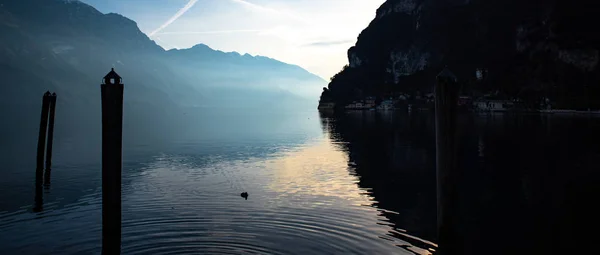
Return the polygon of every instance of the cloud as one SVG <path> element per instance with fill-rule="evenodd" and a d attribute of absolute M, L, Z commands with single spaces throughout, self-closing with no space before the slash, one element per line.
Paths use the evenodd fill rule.
<path fill-rule="evenodd" d="M 241 4 L 250 9 L 266 13 L 269 13 L 278 16 L 282 16 L 288 18 L 308 24 L 309 23 L 311 23 L 305 19 L 291 13 L 287 13 L 276 9 L 266 7 L 246 1 L 247 0 L 230 0 L 233 2 Z"/>
<path fill-rule="evenodd" d="M 282 14 L 277 10 L 265 7 L 243 0 L 230 0 L 232 1 L 243 5 L 251 9 L 252 9 L 265 12 L 269 12 L 275 14 Z"/>
<path fill-rule="evenodd" d="M 221 34 L 242 33 L 258 33 L 264 31 L 264 29 L 262 30 L 252 29 L 248 29 L 246 30 L 227 30 L 207 31 L 186 31 L 166 32 L 159 32 L 155 34 L 158 35 L 179 35 L 198 34 Z"/>
<path fill-rule="evenodd" d="M 174 22 L 180 17 L 184 14 L 198 2 L 198 0 L 190 0 L 187 4 L 174 15 L 167 21 L 149 34 L 149 36 L 153 36 L 159 32 L 167 27 Z"/>
<path fill-rule="evenodd" d="M 340 45 L 345 44 L 350 44 L 354 41 L 350 40 L 336 40 L 334 41 L 322 41 L 310 43 L 302 45 L 302 47 L 323 47 Z"/>

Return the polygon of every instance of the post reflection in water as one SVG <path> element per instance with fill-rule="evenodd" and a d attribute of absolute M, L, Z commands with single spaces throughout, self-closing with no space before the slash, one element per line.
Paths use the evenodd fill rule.
<path fill-rule="evenodd" d="M 599 226 L 597 218 L 599 211 L 593 203 L 600 194 L 600 173 L 594 160 L 600 157 L 600 120 L 587 118 L 531 115 L 527 116 L 496 115 L 486 116 L 461 115 L 459 119 L 459 161 L 460 177 L 456 184 L 460 195 L 457 204 L 461 254 L 571 254 L 588 251 L 594 240 L 592 234 Z M 358 176 L 358 186 L 373 197 L 373 207 L 381 208 L 396 230 L 390 235 L 425 249 L 436 249 L 435 136 L 433 114 L 419 114 L 360 112 L 350 112 L 341 114 L 321 114 L 322 127 L 332 143 L 348 153 L 348 163 L 352 166 L 350 174 Z"/>
<path fill-rule="evenodd" d="M 46 169 L 45 171 L 38 169 L 36 171 L 35 186 L 35 190 L 34 205 L 32 209 L 34 213 L 42 212 L 43 210 L 44 198 L 43 200 L 44 191 L 49 191 L 51 182 L 51 169 Z"/>
<path fill-rule="evenodd" d="M 38 212 L 42 212 L 43 210 L 43 182 L 44 184 L 43 177 L 43 170 L 37 169 L 36 171 L 35 186 L 35 190 L 34 205 L 32 211 L 36 213 Z"/>
<path fill-rule="evenodd" d="M 320 117 L 295 117 L 285 125 L 266 124 L 256 128 L 264 136 L 256 140 L 256 131 L 231 139 L 194 139 L 153 147 L 131 147 L 126 153 L 123 176 L 123 254 L 255 253 L 267 254 L 428 254 L 444 248 L 437 247 L 435 151 L 434 119 L 432 114 L 357 112 Z M 597 161 L 600 155 L 600 119 L 534 115 L 528 116 L 493 115 L 487 116 L 461 115 L 459 119 L 459 192 L 457 204 L 461 254 L 592 254 L 599 212 L 594 203 L 600 195 Z M 48 193 L 50 172 L 36 172 L 35 195 L 32 189 L 32 171 L 19 171 L 34 168 L 34 162 L 27 168 L 9 161 L 3 173 L 4 198 L 0 204 L 0 237 L 3 254 L 36 254 L 52 252 L 63 254 L 99 254 L 101 250 L 101 179 L 99 163 L 88 163 L 66 146 L 57 146 L 58 164 L 54 167 L 52 193 Z M 248 200 L 239 197 L 241 192 L 249 192 Z M 34 198 L 34 214 L 27 208 Z M 28 162 L 23 158 L 15 158 L 16 162 Z"/>

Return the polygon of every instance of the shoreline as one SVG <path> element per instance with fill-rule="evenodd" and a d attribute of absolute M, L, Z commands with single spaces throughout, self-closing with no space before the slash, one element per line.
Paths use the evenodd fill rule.
<path fill-rule="evenodd" d="M 600 117 L 600 111 L 595 110 L 585 111 L 577 110 L 559 109 L 554 110 L 493 110 L 487 111 L 475 110 L 461 111 L 464 112 L 468 112 L 480 115 L 500 113 L 516 113 L 533 114 L 566 115 L 596 115 Z M 326 108 L 322 108 L 317 110 L 320 112 L 334 112 L 338 113 L 349 112 L 397 112 L 402 111 L 410 113 L 413 112 L 420 112 L 435 111 L 432 109 L 416 109 L 409 111 L 406 109 L 399 108 L 383 109 L 369 108 L 355 109 L 342 109 Z"/>

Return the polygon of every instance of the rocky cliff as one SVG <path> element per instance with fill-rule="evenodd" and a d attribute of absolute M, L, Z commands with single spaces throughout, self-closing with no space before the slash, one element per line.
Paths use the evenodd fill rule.
<path fill-rule="evenodd" d="M 573 1 L 557 0 L 540 1 L 534 0 L 388 0 L 377 10 L 375 18 L 359 36 L 356 45 L 347 50 L 349 65 L 336 75 L 329 85 L 329 89 L 338 103 L 346 103 L 366 94 L 379 95 L 392 92 L 431 91 L 435 75 L 446 65 L 461 79 L 464 93 L 483 92 L 498 90 L 510 96 L 519 96 L 533 100 L 545 96 L 550 98 L 560 106 L 572 108 L 581 108 L 584 97 L 589 96 L 590 103 L 600 108 L 598 82 L 600 81 L 598 65 L 600 44 L 600 35 L 594 31 L 593 24 L 600 24 L 600 3 L 592 0 L 577 0 Z"/>

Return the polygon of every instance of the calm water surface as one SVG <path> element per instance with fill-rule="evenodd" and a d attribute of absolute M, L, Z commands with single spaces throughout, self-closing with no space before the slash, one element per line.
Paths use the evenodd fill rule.
<path fill-rule="evenodd" d="M 199 253 L 222 254 L 427 254 L 436 249 L 435 152 L 433 117 L 427 114 L 350 113 L 339 116 L 324 116 L 312 111 L 279 114 L 254 113 L 209 115 L 191 112 L 185 125 L 190 127 L 172 139 L 131 141 L 124 142 L 123 195 L 123 254 L 180 254 Z M 597 228 L 596 211 L 591 205 L 598 198 L 598 170 L 600 121 L 586 118 L 494 115 L 490 116 L 461 116 L 460 158 L 464 178 L 460 179 L 461 200 L 457 203 L 460 211 L 465 254 L 546 254 L 588 248 L 595 238 L 581 231 Z M 2 144 L 0 191 L 0 248 L 3 254 L 99 254 L 101 250 L 101 178 L 100 152 L 96 140 L 74 135 L 55 137 L 54 167 L 42 186 L 35 186 L 35 138 L 16 144 Z M 238 195 L 246 190 L 251 196 L 246 201 Z"/>

